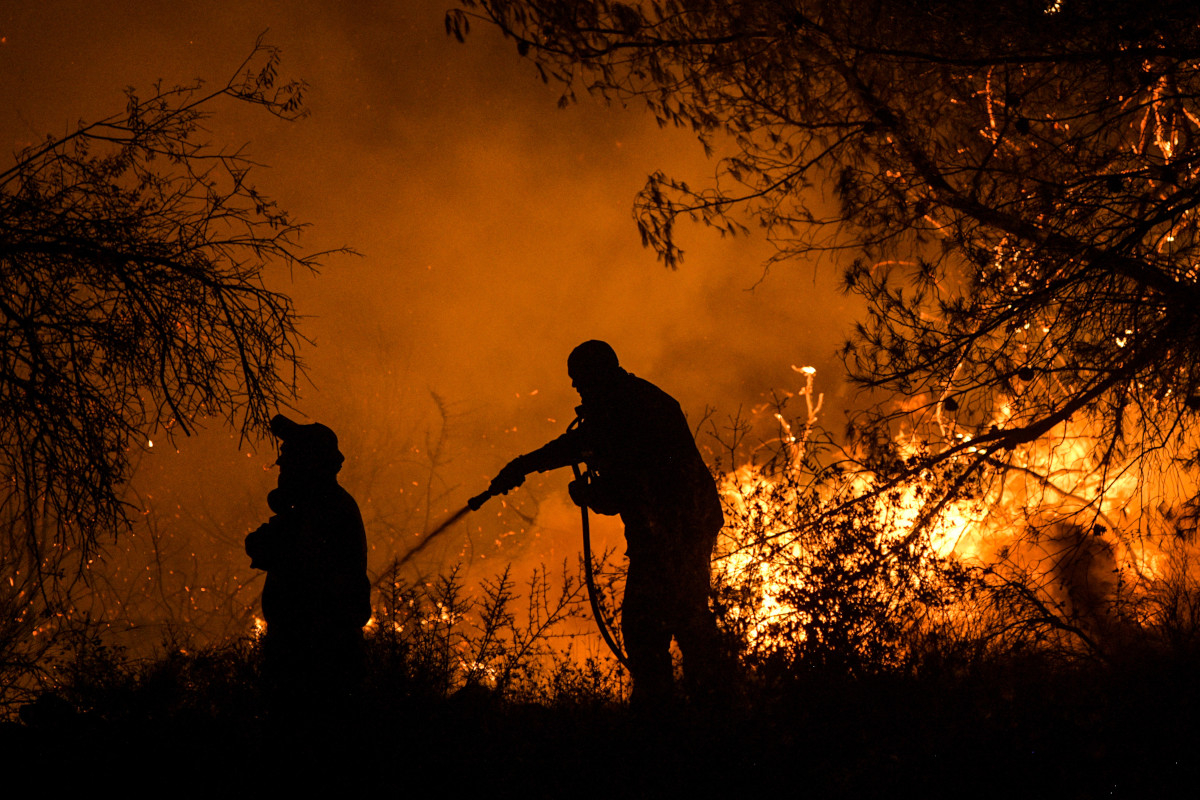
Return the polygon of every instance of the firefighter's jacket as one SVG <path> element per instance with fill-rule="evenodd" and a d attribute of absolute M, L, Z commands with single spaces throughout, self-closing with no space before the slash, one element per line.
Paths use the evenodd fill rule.
<path fill-rule="evenodd" d="M 370 618 L 370 584 L 366 573 L 367 553 L 365 529 L 358 506 L 350 494 L 333 480 L 303 493 L 246 538 L 245 546 L 253 567 L 267 571 L 262 598 L 263 615 L 270 631 L 322 635 L 327 633 L 361 628 Z"/>
<path fill-rule="evenodd" d="M 694 544 L 709 552 L 723 521 L 719 496 L 715 483 L 696 445 L 679 402 L 653 384 L 622 370 L 605 388 L 603 394 L 578 407 L 579 423 L 558 438 L 520 459 L 526 471 L 545 471 L 584 462 L 595 477 L 591 506 L 602 513 L 619 513 L 625 526 L 630 555 L 678 549 L 681 545 Z"/>

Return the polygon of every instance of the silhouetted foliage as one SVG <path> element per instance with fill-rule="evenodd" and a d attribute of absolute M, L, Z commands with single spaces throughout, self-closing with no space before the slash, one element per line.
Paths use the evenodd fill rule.
<path fill-rule="evenodd" d="M 805 789 L 821 796 L 878 796 L 902 783 L 934 798 L 972 791 L 985 797 L 1013 795 L 1030 786 L 1055 794 L 1093 796 L 1131 786 L 1159 797 L 1194 784 L 1195 715 L 1200 701 L 1190 666 L 1149 653 L 1116 668 L 1062 663 L 1035 652 L 1015 652 L 978 660 L 963 670 L 873 673 L 847 678 L 833 672 L 805 673 L 805 680 L 754 688 L 738 706 L 703 712 L 686 708 L 649 718 L 618 703 L 620 687 L 593 662 L 556 667 L 535 704 L 523 695 L 470 690 L 447 695 L 424 690 L 445 681 L 410 672 L 395 639 L 377 636 L 368 640 L 369 679 L 352 728 L 314 731 L 311 740 L 297 741 L 272 724 L 260 691 L 258 648 L 246 639 L 217 648 L 174 650 L 141 662 L 94 639 L 80 640 L 74 658 L 63 664 L 55 691 L 21 709 L 22 725 L 0 724 L 8 756 L 35 775 L 72 761 L 57 783 L 92 780 L 115 763 L 127 763 L 140 776 L 229 784 L 230 776 L 262 780 L 278 775 L 354 775 L 356 784 L 390 790 L 414 772 L 443 776 L 455 790 L 491 787 L 534 797 L 579 793 L 666 793 L 702 778 L 708 786 L 749 791 Z M 980 778 L 980 764 L 1001 764 L 1003 769 Z"/>
<path fill-rule="evenodd" d="M 303 226 L 256 189 L 249 175 L 255 165 L 244 151 L 211 145 L 205 125 L 224 100 L 248 103 L 286 121 L 302 117 L 303 83 L 278 80 L 279 51 L 259 41 L 231 79 L 218 85 L 153 86 L 146 94 L 128 88 L 123 111 L 24 149 L 0 175 L 0 521 L 2 527 L 0 659 L 6 701 L 19 682 L 26 691 L 56 632 L 86 630 L 97 619 L 72 602 L 96 588 L 81 584 L 103 538 L 126 533 L 134 510 L 125 488 L 140 456 L 155 440 L 185 434 L 210 421 L 223 421 L 245 435 L 264 430 L 271 415 L 294 396 L 300 365 L 295 313 L 289 297 L 269 288 L 269 271 L 314 270 L 321 255 L 299 247 Z"/>
<path fill-rule="evenodd" d="M 401 577 L 401 568 L 396 564 L 375 582 L 376 611 L 369 630 L 370 653 L 389 665 L 390 681 L 402 681 L 410 694 L 443 698 L 459 692 L 479 691 L 499 697 L 536 698 L 552 684 L 556 695 L 568 685 L 586 686 L 587 669 L 579 670 L 561 648 L 579 635 L 579 628 L 569 623 L 585 618 L 586 589 L 579 575 L 567 569 L 565 562 L 560 576 L 553 583 L 545 568 L 534 569 L 521 593 L 517 591 L 510 566 L 494 578 L 483 581 L 474 595 L 468 595 L 458 567 L 428 583 L 412 585 Z M 592 664 L 593 676 L 612 672 Z"/>
<path fill-rule="evenodd" d="M 269 268 L 313 270 L 319 257 L 298 247 L 302 226 L 257 190 L 249 179 L 253 163 L 243 151 L 212 147 L 203 125 L 221 99 L 251 103 L 284 120 L 302 116 L 303 84 L 278 82 L 279 51 L 259 43 L 231 80 L 219 86 L 152 87 L 148 96 L 129 88 L 124 111 L 23 150 L 0 176 L 0 473 L 0 510 L 5 522 L 5 568 L 30 592 L 83 567 L 100 535 L 117 533 L 126 525 L 129 508 L 121 499 L 133 455 L 158 435 L 188 434 L 206 419 L 224 419 L 244 434 L 264 428 L 277 407 L 295 395 L 300 340 L 290 299 L 267 286 Z"/>

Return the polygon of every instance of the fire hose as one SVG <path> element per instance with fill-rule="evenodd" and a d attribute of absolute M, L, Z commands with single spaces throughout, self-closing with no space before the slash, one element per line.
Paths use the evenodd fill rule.
<path fill-rule="evenodd" d="M 586 504 L 580 504 L 582 537 L 582 553 L 584 560 L 584 574 L 593 615 L 602 637 L 609 648 L 618 661 L 626 670 L 631 671 L 627 657 L 613 637 L 609 624 L 600 605 L 599 594 L 595 582 L 590 535 L 590 528 L 588 508 Z M 590 478 L 590 473 L 581 471 L 579 464 L 571 464 L 576 480 L 587 482 Z"/>
<path fill-rule="evenodd" d="M 587 505 L 581 503 L 582 553 L 584 560 L 584 575 L 593 616 L 604 641 L 617 660 L 628 671 L 629 663 L 627 657 L 615 640 L 600 603 L 600 594 L 595 582 L 590 535 L 590 523 Z M 495 495 L 489 489 L 471 498 L 466 505 L 442 523 L 420 543 L 395 564 L 398 568 L 423 549 L 436 537 L 462 518 L 469 511 L 477 511 L 489 499 Z M 572 469 L 577 481 L 589 482 L 590 473 L 580 469 L 580 464 L 572 464 Z"/>

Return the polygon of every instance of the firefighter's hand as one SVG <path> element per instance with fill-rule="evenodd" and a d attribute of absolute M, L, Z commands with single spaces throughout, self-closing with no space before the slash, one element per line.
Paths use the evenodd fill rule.
<path fill-rule="evenodd" d="M 591 492 L 589 483 L 585 480 L 581 478 L 570 482 L 568 486 L 569 495 L 572 501 L 579 507 L 586 507 L 589 505 Z"/>
<path fill-rule="evenodd" d="M 266 564 L 269 560 L 271 531 L 269 524 L 263 524 L 246 536 L 245 541 L 245 550 L 251 559 L 251 568 L 267 570 Z"/>
<path fill-rule="evenodd" d="M 524 481 L 526 473 L 518 458 L 512 461 L 502 469 L 500 473 L 493 479 L 489 487 L 489 492 L 493 495 L 505 494 L 521 485 Z"/>

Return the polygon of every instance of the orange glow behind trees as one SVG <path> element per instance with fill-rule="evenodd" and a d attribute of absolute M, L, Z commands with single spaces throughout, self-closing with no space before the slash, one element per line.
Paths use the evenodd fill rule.
<path fill-rule="evenodd" d="M 906 543 L 937 529 L 962 503 L 981 504 L 972 547 L 988 551 L 988 580 L 1018 609 L 1059 621 L 1076 636 L 1096 642 L 1081 620 L 1155 572 L 1156 554 L 1193 538 L 1198 444 L 1192 431 L 1200 413 L 1200 216 L 1200 14 L 1192 4 L 1100 4 L 848 2 L 532 2 L 528 0 L 468 0 L 447 15 L 447 30 L 462 40 L 477 19 L 499 27 L 570 102 L 579 92 L 646 105 L 661 123 L 691 129 L 705 142 L 734 141 L 713 182 L 699 188 L 656 172 L 635 204 L 642 238 L 670 268 L 681 264 L 678 222 L 692 220 L 734 235 L 746 231 L 740 213 L 756 221 L 778 248 L 772 264 L 834 252 L 856 255 L 844 287 L 867 300 L 868 310 L 843 350 L 853 381 L 887 399 L 854 419 L 852 453 L 873 478 L 867 497 L 916 507 Z M 1070 585 L 1072 568 L 1097 584 L 1051 598 L 1047 579 Z M 835 507 L 863 513 L 865 499 Z M 891 494 L 918 491 L 908 502 Z"/>

